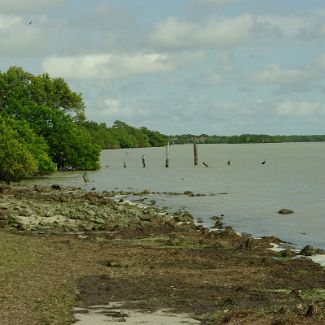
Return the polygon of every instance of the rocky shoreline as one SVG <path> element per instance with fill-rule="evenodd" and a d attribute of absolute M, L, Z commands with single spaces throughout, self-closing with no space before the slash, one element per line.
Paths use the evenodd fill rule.
<path fill-rule="evenodd" d="M 203 324 L 323 324 L 325 307 L 325 271 L 320 266 L 288 249 L 277 252 L 270 251 L 272 244 L 280 244 L 280 240 L 274 237 L 255 239 L 248 235 L 239 235 L 231 227 L 224 227 L 220 217 L 214 218 L 214 227 L 210 229 L 195 224 L 191 215 L 186 212 L 169 213 L 153 206 L 141 207 L 126 201 L 120 197 L 129 193 L 83 191 L 78 188 L 63 188 L 57 184 L 49 187 L 10 186 L 2 185 L 0 189 L 0 241 L 3 257 L 9 263 L 0 274 L 0 282 L 10 279 L 10 290 L 4 285 L 4 298 L 0 298 L 0 307 L 8 310 L 0 316 L 1 324 L 71 324 L 73 320 L 72 306 L 84 307 L 116 301 L 123 301 L 127 307 L 154 310 L 161 308 L 172 308 L 176 311 L 191 313 Z M 307 256 L 321 252 L 311 247 L 305 247 L 299 254 Z M 20 320 L 9 304 L 23 305 Z M 11 265 L 12 252 L 6 255 L 6 249 L 15 251 L 18 259 Z M 19 297 L 18 287 L 26 287 L 26 297 Z M 37 275 L 38 283 L 28 277 L 31 268 Z M 35 291 L 31 285 L 35 285 L 42 293 L 39 301 L 35 296 Z M 22 277 L 20 283 L 10 277 L 16 272 Z M 32 308 L 24 308 L 33 300 Z M 25 251 L 24 256 L 19 259 L 20 251 Z M 64 295 L 57 299 L 58 291 Z M 25 252 L 26 245 L 31 248 Z M 56 303 L 51 301 L 54 295 Z"/>
<path fill-rule="evenodd" d="M 1 187 L 0 208 L 0 226 L 21 231 L 56 233 L 98 231 L 111 231 L 122 230 L 129 227 L 137 228 L 137 225 L 144 225 L 159 226 L 163 224 L 172 226 L 174 224 L 181 222 L 192 224 L 193 220 L 191 215 L 187 213 L 181 212 L 171 215 L 163 211 L 156 208 L 148 207 L 144 209 L 123 200 L 124 199 L 114 200 L 117 194 L 114 192 L 85 192 L 78 188 L 61 188 L 58 184 L 51 187 L 42 187 L 38 186 L 30 187 L 15 186 Z"/>

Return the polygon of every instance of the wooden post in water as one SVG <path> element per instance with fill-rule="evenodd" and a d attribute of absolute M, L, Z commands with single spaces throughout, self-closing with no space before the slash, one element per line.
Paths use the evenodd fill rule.
<path fill-rule="evenodd" d="M 195 166 L 198 165 L 198 153 L 197 144 L 195 143 L 193 143 L 194 147 L 193 145 L 194 155 L 194 164 Z"/>
<path fill-rule="evenodd" d="M 84 182 L 87 183 L 89 182 L 89 178 L 86 171 L 84 171 L 83 176 L 82 174 Z"/>
<path fill-rule="evenodd" d="M 169 166 L 169 142 L 168 140 L 166 147 L 166 156 L 165 167 L 168 168 Z"/>
<path fill-rule="evenodd" d="M 144 169 L 146 166 L 145 156 L 143 154 L 142 157 L 142 163 Z"/>

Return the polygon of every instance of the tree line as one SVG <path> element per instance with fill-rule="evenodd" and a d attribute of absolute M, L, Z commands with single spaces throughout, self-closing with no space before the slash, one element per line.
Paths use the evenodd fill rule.
<path fill-rule="evenodd" d="M 145 127 L 136 128 L 118 120 L 110 128 L 106 124 L 87 120 L 85 114 L 85 105 L 81 94 L 72 91 L 66 81 L 62 78 L 52 78 L 46 73 L 38 75 L 34 75 L 16 66 L 10 68 L 5 72 L 0 72 L 0 180 L 8 182 L 31 176 L 49 174 L 57 170 L 95 170 L 100 168 L 99 158 L 102 149 L 147 147 L 154 146 L 164 146 L 169 141 L 174 144 L 197 143 L 215 144 L 220 143 L 269 143 L 284 142 L 325 141 L 325 135 L 294 135 L 288 136 L 256 134 L 245 134 L 237 136 L 197 135 L 188 134 L 184 135 L 167 136 L 157 131 L 150 130 Z"/>
<path fill-rule="evenodd" d="M 272 143 L 295 142 L 320 142 L 325 141 L 325 135 L 276 135 L 254 134 L 247 134 L 228 136 L 208 135 L 204 134 L 198 135 L 186 134 L 178 135 L 170 136 L 171 143 L 176 144 L 198 143 L 203 144 L 233 144 L 256 143 Z"/>
<path fill-rule="evenodd" d="M 130 126 L 120 121 L 116 121 L 110 129 L 106 124 L 88 121 L 85 116 L 85 106 L 81 94 L 72 91 L 66 81 L 61 78 L 52 78 L 46 73 L 36 76 L 23 70 L 19 67 L 11 67 L 5 72 L 0 72 L 0 180 L 8 182 L 31 176 L 49 174 L 57 170 L 94 170 L 100 168 L 99 160 L 101 149 L 158 146 L 164 145 L 166 141 L 166 136 L 154 131 L 143 128 L 138 129 Z"/>

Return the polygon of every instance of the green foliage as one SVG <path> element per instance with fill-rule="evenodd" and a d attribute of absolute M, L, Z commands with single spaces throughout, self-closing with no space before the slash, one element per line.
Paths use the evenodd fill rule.
<path fill-rule="evenodd" d="M 144 127 L 142 127 L 141 130 L 141 132 L 147 136 L 150 146 L 157 147 L 166 145 L 167 141 L 167 137 L 157 131 L 151 131 Z"/>
<path fill-rule="evenodd" d="M 37 170 L 39 174 L 48 174 L 54 172 L 56 169 L 56 165 L 52 161 L 48 154 L 49 149 L 47 144 L 43 137 L 37 136 L 26 121 L 11 119 L 13 118 L 4 118 L 3 123 L 8 127 L 9 127 L 17 133 L 17 139 L 19 139 L 20 143 L 23 143 L 26 148 L 33 156 L 36 161 L 37 165 Z"/>
<path fill-rule="evenodd" d="M 228 136 L 220 136 L 214 135 L 210 136 L 205 134 L 197 135 L 188 134 L 179 135 L 171 136 L 170 141 L 175 144 L 183 144 L 197 142 L 195 143 L 210 144 L 229 144 L 252 143 L 271 143 L 294 142 L 310 142 L 325 141 L 325 135 L 292 135 L 284 136 L 276 135 L 254 134 L 247 134 Z"/>
<path fill-rule="evenodd" d="M 82 127 L 89 132 L 93 141 L 103 149 L 113 148 L 113 149 L 117 148 L 121 148 L 120 147 L 119 141 L 115 138 L 111 129 L 107 127 L 105 123 L 98 123 L 91 121 L 86 121 L 80 125 Z"/>
<path fill-rule="evenodd" d="M 85 121 L 84 110 L 84 105 L 81 95 L 73 92 L 62 78 L 52 78 L 47 74 L 35 76 L 18 67 L 10 67 L 6 73 L 0 73 L 0 107 L 3 119 L 6 116 L 8 126 L 17 133 L 20 144 L 27 152 L 31 153 L 37 167 L 32 173 L 52 173 L 57 167 L 62 170 L 69 169 L 99 169 L 99 163 L 100 147 L 94 143 L 87 129 L 81 125 Z M 17 173 L 17 179 L 30 175 L 31 171 L 26 169 L 26 173 Z"/>
<path fill-rule="evenodd" d="M 107 127 L 105 123 L 99 124 L 95 122 L 87 122 L 82 123 L 83 127 L 87 129 L 96 143 L 101 146 L 102 149 L 115 148 L 133 148 L 155 146 L 164 146 L 167 142 L 167 137 L 164 135 L 156 131 L 151 131 L 144 127 L 140 128 L 131 127 L 124 122 L 118 120 L 114 122 L 113 126 L 110 128 Z"/>
<path fill-rule="evenodd" d="M 75 127 L 70 129 L 69 138 L 66 138 L 62 148 L 62 156 L 63 160 L 60 160 L 64 163 L 60 166 L 62 170 L 67 166 L 73 166 L 77 169 L 86 170 L 95 170 L 101 167 L 100 166 L 97 158 L 99 157 L 100 151 L 100 146 L 93 144 L 90 136 L 85 130 L 79 129 Z"/>
<path fill-rule="evenodd" d="M 37 172 L 37 162 L 29 150 L 27 145 L 17 140 L 19 137 L 17 132 L 9 127 L 5 125 L 4 120 L 0 125 L 0 179 L 5 181 L 9 183 L 11 181 L 15 181 L 28 176 L 32 175 Z"/>
<path fill-rule="evenodd" d="M 44 74 L 36 76 L 24 71 L 21 67 L 10 67 L 6 73 L 0 73 L 0 107 L 4 108 L 14 115 L 19 114 L 21 108 L 27 105 L 42 106 L 46 106 L 72 115 L 77 120 L 84 120 L 84 105 L 81 94 L 77 94 L 71 91 L 67 83 L 61 78 L 50 78 L 48 74 Z"/>
<path fill-rule="evenodd" d="M 86 170 L 99 168 L 99 161 L 100 149 L 113 148 L 123 148 L 157 146 L 163 146 L 166 142 L 166 137 L 158 132 L 151 131 L 145 128 L 140 129 L 132 127 L 121 121 L 116 121 L 110 129 L 104 122 L 100 124 L 85 120 L 84 105 L 81 95 L 73 92 L 62 78 L 51 78 L 47 73 L 36 76 L 23 70 L 19 67 L 10 67 L 6 73 L 0 72 L 0 110 L 2 118 L 6 120 L 6 138 L 15 133 L 18 140 L 3 138 L 3 141 L 9 141 L 13 146 L 13 148 L 21 148 L 21 161 L 29 161 L 31 168 L 27 168 L 27 164 L 22 164 L 23 168 L 14 167 L 15 173 L 11 170 L 7 178 L 8 166 L 2 173 L 2 179 L 17 179 L 37 173 L 43 174 L 53 172 L 56 168 L 60 170 Z"/>
<path fill-rule="evenodd" d="M 300 296 L 304 299 L 307 300 L 324 301 L 325 301 L 325 289 L 321 288 L 313 288 L 309 289 L 303 290 L 300 292 Z"/>

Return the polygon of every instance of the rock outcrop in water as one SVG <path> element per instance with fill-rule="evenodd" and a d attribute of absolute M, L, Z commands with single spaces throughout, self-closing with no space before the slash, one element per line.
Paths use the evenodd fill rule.
<path fill-rule="evenodd" d="M 294 212 L 294 211 L 289 209 L 283 208 L 284 209 L 280 209 L 278 212 L 278 214 L 286 215 L 287 214 L 293 214 Z"/>

